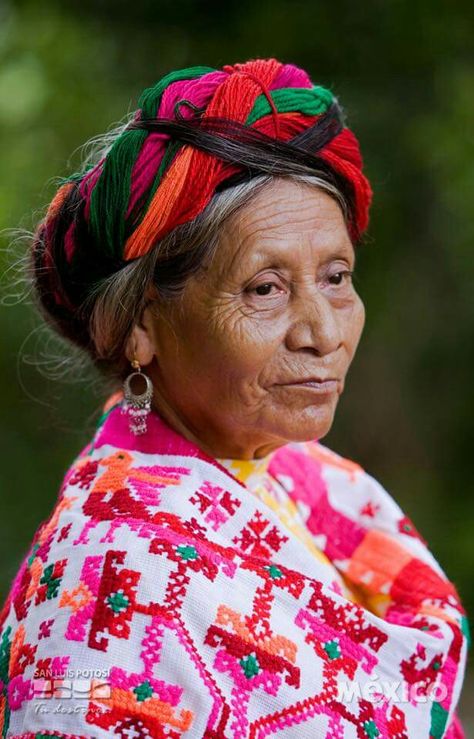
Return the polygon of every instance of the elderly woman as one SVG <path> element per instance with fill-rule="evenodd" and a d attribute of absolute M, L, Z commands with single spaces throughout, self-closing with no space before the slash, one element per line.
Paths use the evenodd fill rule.
<path fill-rule="evenodd" d="M 355 136 L 345 125 L 338 101 L 328 89 L 313 84 L 303 69 L 268 58 L 215 69 L 199 67 L 174 71 L 142 94 L 137 110 L 91 167 L 63 181 L 35 235 L 30 266 L 42 315 L 61 335 L 83 349 L 113 384 L 92 439 L 68 468 L 53 511 L 39 526 L 1 613 L 2 736 L 11 738 L 202 737 L 206 739 L 281 736 L 329 739 L 463 737 L 456 710 L 463 679 L 469 637 L 466 616 L 458 594 L 418 532 L 386 490 L 365 469 L 320 443 L 329 430 L 364 326 L 364 305 L 352 282 L 357 250 L 366 231 L 371 194 Z"/>

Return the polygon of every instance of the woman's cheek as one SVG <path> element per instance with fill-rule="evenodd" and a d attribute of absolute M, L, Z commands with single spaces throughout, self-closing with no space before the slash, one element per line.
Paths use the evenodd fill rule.
<path fill-rule="evenodd" d="M 365 323 L 365 307 L 363 302 L 358 295 L 357 298 L 352 308 L 351 315 L 346 317 L 347 324 L 350 328 L 349 344 L 351 348 L 351 355 L 353 356 L 359 343 Z"/>
<path fill-rule="evenodd" d="M 271 318 L 267 315 L 264 319 L 256 320 L 255 318 L 249 319 L 245 332 L 247 348 L 246 350 L 249 355 L 253 357 L 254 362 L 262 364 L 271 361 L 272 357 L 279 351 L 285 338 L 285 324 L 276 318 Z"/>
<path fill-rule="evenodd" d="M 358 307 L 359 321 L 358 336 L 357 343 L 360 338 L 364 328 L 366 315 L 365 307 L 364 303 L 358 295 Z"/>

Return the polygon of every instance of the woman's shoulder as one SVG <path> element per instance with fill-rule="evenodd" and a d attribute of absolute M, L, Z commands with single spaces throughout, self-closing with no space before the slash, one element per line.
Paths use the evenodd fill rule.
<path fill-rule="evenodd" d="M 288 443 L 275 455 L 270 466 L 270 472 L 282 481 L 302 505 L 312 509 L 327 510 L 328 515 L 341 514 L 363 526 L 385 531 L 398 537 L 418 549 L 418 545 L 408 539 L 416 540 L 426 546 L 426 542 L 412 521 L 397 501 L 389 486 L 372 473 L 366 465 L 350 456 L 345 456 L 318 440 Z"/>
<path fill-rule="evenodd" d="M 117 423 L 105 433 L 102 424 L 91 443 L 74 459 L 65 476 L 54 511 L 42 527 L 13 585 L 10 610 L 2 628 L 2 647 L 8 658 L 9 713 L 3 718 L 11 739 L 53 729 L 64 739 L 107 736 L 119 725 L 124 731 L 140 725 L 148 734 L 167 731 L 170 726 L 202 736 L 215 713 L 215 695 L 222 702 L 223 723 L 230 714 L 235 687 L 250 679 L 274 680 L 274 671 L 284 674 L 283 690 L 275 697 L 275 710 L 289 707 L 297 698 L 302 706 L 314 687 L 314 654 L 308 654 L 304 630 L 295 629 L 303 604 L 313 604 L 314 588 L 329 600 L 335 594 L 323 585 L 323 569 L 293 539 L 279 534 L 277 522 L 231 476 L 201 456 L 190 456 L 193 448 L 168 436 L 160 448 L 143 439 L 139 450 Z M 342 456 L 311 443 L 303 450 L 298 446 L 280 455 L 281 473 L 294 480 L 296 488 L 321 495 L 313 523 L 327 525 L 328 542 L 339 511 L 359 519 L 363 495 L 349 495 L 363 479 L 361 471 L 345 464 Z M 259 637 L 259 623 L 266 629 L 269 604 L 273 604 L 276 635 Z M 65 700 L 51 700 L 51 684 L 55 681 Z M 264 702 L 255 705 L 255 726 L 259 721 Z M 60 701 L 65 712 L 55 713 Z"/>
<path fill-rule="evenodd" d="M 147 682 L 147 666 L 159 651 L 158 627 L 143 634 L 144 621 L 166 619 L 166 605 L 160 606 L 159 602 L 178 595 L 179 583 L 173 584 L 173 565 L 195 557 L 195 549 L 185 541 L 200 533 L 191 521 L 187 522 L 176 492 L 189 491 L 184 479 L 193 465 L 179 467 L 163 455 L 121 447 L 100 438 L 102 423 L 93 439 L 72 459 L 64 475 L 54 507 L 47 518 L 41 522 L 13 580 L 0 616 L 0 648 L 8 664 L 2 678 L 9 691 L 8 712 L 0 716 L 0 727 L 12 737 L 39 736 L 40 730 L 58 729 L 57 735 L 69 739 L 89 739 L 92 735 L 86 726 L 93 725 L 93 736 L 108 736 L 119 718 L 125 727 L 134 712 L 142 718 L 141 704 L 154 692 L 146 706 L 159 714 L 159 680 Z M 183 711 L 174 718 L 184 731 L 190 723 L 190 712 Z M 111 697 L 109 680 L 113 673 L 115 682 Z M 141 656 L 146 667 L 138 669 Z"/>
<path fill-rule="evenodd" d="M 319 440 L 315 439 L 301 442 L 290 442 L 280 448 L 272 457 L 270 468 L 275 476 L 283 477 L 286 473 L 296 483 L 316 495 L 329 490 L 334 491 L 351 491 L 351 497 L 356 497 L 355 491 L 361 491 L 372 486 L 379 488 L 387 493 L 383 487 L 360 462 L 349 456 L 344 456 Z"/>

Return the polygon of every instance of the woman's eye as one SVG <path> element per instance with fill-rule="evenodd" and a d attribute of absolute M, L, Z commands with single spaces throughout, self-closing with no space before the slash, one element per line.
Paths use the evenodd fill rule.
<path fill-rule="evenodd" d="M 268 281 L 249 288 L 248 292 L 256 295 L 260 297 L 275 296 L 275 297 L 280 293 L 282 288 L 276 283 L 272 281 Z M 345 283 L 350 284 L 352 276 L 354 272 L 350 270 L 342 270 L 332 274 L 328 279 L 327 277 L 329 285 L 339 286 Z"/>
<path fill-rule="evenodd" d="M 354 273 L 354 272 L 350 270 L 344 270 L 333 274 L 329 279 L 330 281 L 336 279 L 336 282 L 331 282 L 331 284 L 337 285 L 341 285 L 345 276 L 346 279 L 348 283 Z"/>
<path fill-rule="evenodd" d="M 266 296 L 272 294 L 270 291 L 272 286 L 277 287 L 276 283 L 270 282 L 266 282 L 256 286 L 256 287 L 250 289 L 250 292 L 254 292 L 260 296 Z"/>

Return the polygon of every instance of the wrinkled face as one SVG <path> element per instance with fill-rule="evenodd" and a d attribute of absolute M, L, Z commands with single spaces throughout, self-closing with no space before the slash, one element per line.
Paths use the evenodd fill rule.
<path fill-rule="evenodd" d="M 156 355 L 146 370 L 155 384 L 154 404 L 168 422 L 215 457 L 259 458 L 287 442 L 322 438 L 328 433 L 365 321 L 364 305 L 354 288 L 350 272 L 354 269 L 355 255 L 339 204 L 325 192 L 307 185 L 277 178 L 226 223 L 212 264 L 188 281 L 180 306 L 153 307 L 153 317 L 148 324 Z M 307 378 L 336 378 L 327 388 L 300 383 Z"/>

